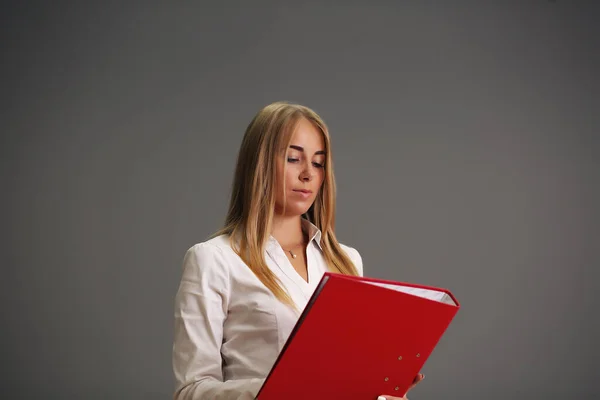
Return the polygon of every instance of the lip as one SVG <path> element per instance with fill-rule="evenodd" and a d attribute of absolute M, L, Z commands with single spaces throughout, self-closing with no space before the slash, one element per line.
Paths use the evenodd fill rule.
<path fill-rule="evenodd" d="M 294 189 L 293 191 L 298 194 L 305 199 L 309 198 L 312 194 L 313 192 L 309 190 L 305 189 Z"/>

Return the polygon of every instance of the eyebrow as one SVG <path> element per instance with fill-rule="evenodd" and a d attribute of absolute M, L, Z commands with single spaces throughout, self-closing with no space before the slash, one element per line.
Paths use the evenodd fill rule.
<path fill-rule="evenodd" d="M 303 152 L 304 152 L 304 148 L 300 146 L 294 145 L 290 145 L 290 148 Z M 324 155 L 325 153 L 325 151 L 324 150 L 320 150 L 315 152 L 315 155 Z"/>

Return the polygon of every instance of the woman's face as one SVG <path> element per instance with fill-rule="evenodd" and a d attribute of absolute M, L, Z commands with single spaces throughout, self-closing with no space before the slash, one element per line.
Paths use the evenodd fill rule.
<path fill-rule="evenodd" d="M 303 118 L 298 123 L 289 147 L 277 162 L 277 178 L 275 187 L 276 193 L 276 213 L 282 214 L 285 198 L 285 215 L 301 215 L 308 211 L 315 200 L 324 180 L 325 146 L 323 134 L 314 124 Z M 284 164 L 286 168 L 284 177 Z M 285 193 L 283 186 L 285 181 Z"/>

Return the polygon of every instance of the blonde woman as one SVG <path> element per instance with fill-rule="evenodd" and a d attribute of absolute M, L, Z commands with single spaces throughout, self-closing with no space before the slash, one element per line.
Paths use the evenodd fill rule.
<path fill-rule="evenodd" d="M 313 110 L 300 105 L 278 102 L 261 109 L 247 127 L 238 156 L 229 208 L 224 228 L 207 241 L 192 246 L 184 255 L 181 282 L 176 295 L 173 355 L 173 366 L 176 383 L 174 400 L 217 399 L 254 399 L 307 302 L 324 273 L 328 271 L 352 275 L 363 275 L 362 258 L 357 250 L 339 243 L 335 237 L 334 225 L 336 193 L 329 133 L 325 123 Z"/>

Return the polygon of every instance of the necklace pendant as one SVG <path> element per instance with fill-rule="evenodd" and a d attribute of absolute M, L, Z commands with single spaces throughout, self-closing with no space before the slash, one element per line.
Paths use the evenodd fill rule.
<path fill-rule="evenodd" d="M 295 254 L 290 250 L 289 252 L 291 255 L 293 259 L 294 257 L 294 259 L 298 256 Z"/>

